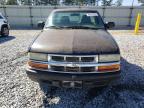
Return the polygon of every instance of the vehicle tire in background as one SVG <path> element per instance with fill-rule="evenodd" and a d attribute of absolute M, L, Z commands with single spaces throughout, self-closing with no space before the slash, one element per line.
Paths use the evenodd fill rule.
<path fill-rule="evenodd" d="M 9 36 L 9 31 L 8 27 L 2 27 L 1 31 L 1 35 L 5 37 L 5 36 Z"/>

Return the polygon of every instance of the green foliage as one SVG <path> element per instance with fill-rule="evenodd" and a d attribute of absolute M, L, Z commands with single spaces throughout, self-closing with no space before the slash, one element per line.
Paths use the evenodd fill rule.
<path fill-rule="evenodd" d="M 73 4 L 73 0 L 64 0 L 63 3 L 67 5 L 72 5 Z"/>
<path fill-rule="evenodd" d="M 101 4 L 102 2 L 102 6 L 111 6 L 113 1 L 114 0 L 102 0 Z"/>
<path fill-rule="evenodd" d="M 69 4 L 73 3 L 73 0 L 65 0 L 64 3 L 68 3 Z"/>
<path fill-rule="evenodd" d="M 27 5 L 33 5 L 31 4 L 36 5 L 57 5 L 58 4 L 58 0 L 18 0 L 22 2 L 22 4 Z"/>
<path fill-rule="evenodd" d="M 123 1 L 124 0 L 117 0 L 116 2 L 116 6 L 121 6 Z"/>
<path fill-rule="evenodd" d="M 78 5 L 79 4 L 80 5 L 84 4 L 85 0 L 65 0 L 64 3 L 69 5 L 73 4 L 77 4 Z"/>
<path fill-rule="evenodd" d="M 144 3 L 144 0 L 138 0 L 138 2 Z"/>
<path fill-rule="evenodd" d="M 78 3 L 83 4 L 85 0 L 77 0 Z"/>
<path fill-rule="evenodd" d="M 122 5 L 122 1 L 124 0 L 118 0 L 114 3 L 116 4 L 112 4 L 112 2 L 115 0 L 63 0 L 65 5 L 83 5 L 87 4 L 92 5 L 96 5 L 98 6 L 101 1 L 101 5 L 104 6 L 111 6 L 113 5 L 120 6 Z M 18 5 L 16 4 L 21 3 L 23 5 L 58 5 L 60 0 L 0 0 L 0 4 L 14 5 Z M 19 1 L 18 3 L 16 2 Z"/>
<path fill-rule="evenodd" d="M 50 4 L 51 5 L 57 5 L 58 3 L 58 1 L 56 0 L 39 0 L 40 2 L 40 4 L 46 5 Z"/>
<path fill-rule="evenodd" d="M 6 4 L 9 5 L 17 5 L 17 0 L 8 0 Z"/>
<path fill-rule="evenodd" d="M 1 0 L 0 3 L 0 5 L 5 5 L 6 3 L 6 1 L 5 0 Z"/>
<path fill-rule="evenodd" d="M 144 0 L 138 0 L 139 3 L 141 3 L 141 6 L 144 6 Z"/>

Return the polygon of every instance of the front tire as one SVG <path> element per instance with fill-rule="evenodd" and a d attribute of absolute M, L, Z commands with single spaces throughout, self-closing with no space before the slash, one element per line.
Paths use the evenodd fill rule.
<path fill-rule="evenodd" d="M 9 31 L 8 27 L 2 27 L 1 31 L 1 35 L 4 36 L 2 37 L 9 36 Z"/>

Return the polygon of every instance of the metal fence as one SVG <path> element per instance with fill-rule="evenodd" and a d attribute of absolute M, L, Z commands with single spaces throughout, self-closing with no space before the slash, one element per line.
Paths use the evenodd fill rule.
<path fill-rule="evenodd" d="M 7 16 L 8 21 L 9 21 L 11 26 L 14 27 L 36 27 L 38 21 L 45 21 L 52 10 L 56 9 L 67 8 L 84 8 L 93 9 L 99 11 L 105 22 L 106 21 L 114 21 L 116 24 L 116 26 L 134 26 L 136 17 L 138 12 L 142 13 L 142 17 L 141 26 L 143 26 L 144 24 L 144 7 L 142 6 L 128 6 L 112 7 L 108 7 L 98 6 L 100 7 L 92 6 L 88 7 L 82 6 L 0 6 L 0 11 L 6 18 Z"/>

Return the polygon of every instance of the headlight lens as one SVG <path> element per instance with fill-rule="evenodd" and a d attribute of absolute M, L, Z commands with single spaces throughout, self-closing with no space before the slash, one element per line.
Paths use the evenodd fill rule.
<path fill-rule="evenodd" d="M 103 66 L 98 66 L 98 71 L 101 71 L 99 72 L 104 71 L 119 71 L 120 69 L 120 64 L 113 64 L 115 65 Z"/>
<path fill-rule="evenodd" d="M 109 62 L 120 61 L 120 54 L 106 54 L 102 55 L 99 55 L 99 60 L 100 64 L 102 62 Z"/>
<path fill-rule="evenodd" d="M 44 61 L 48 61 L 48 54 L 36 53 L 30 53 L 32 52 L 28 53 L 29 57 L 29 59 L 33 60 Z"/>
<path fill-rule="evenodd" d="M 29 61 L 28 64 L 30 67 L 37 69 L 48 69 L 48 64 L 37 63 L 32 61 Z"/>

